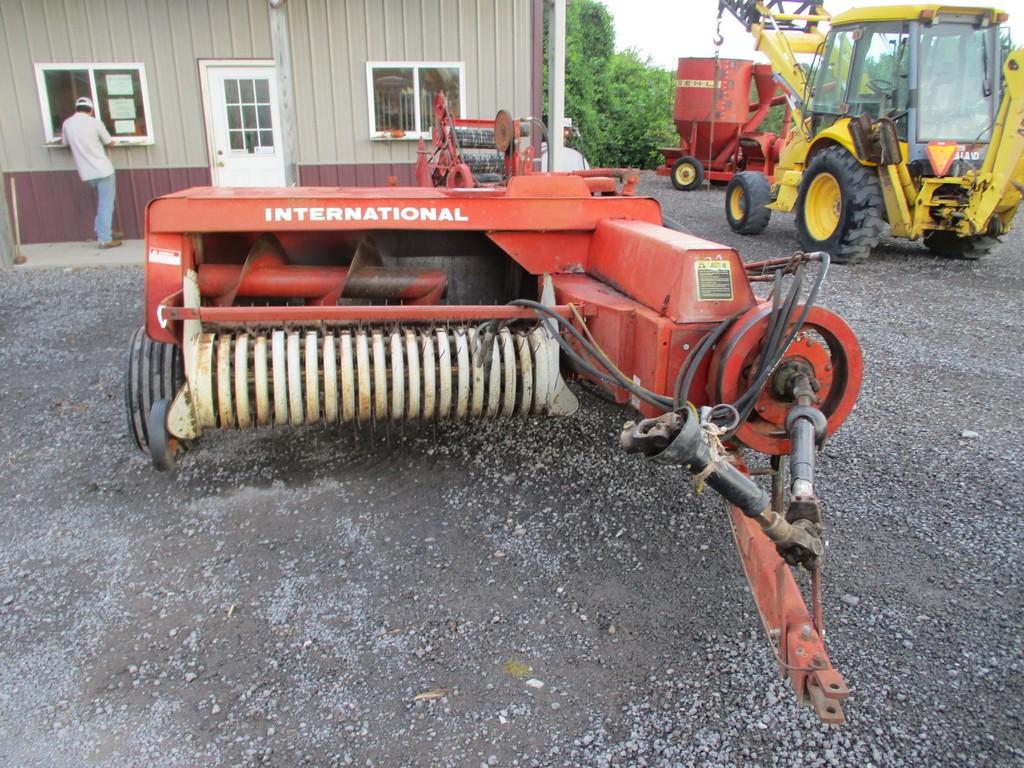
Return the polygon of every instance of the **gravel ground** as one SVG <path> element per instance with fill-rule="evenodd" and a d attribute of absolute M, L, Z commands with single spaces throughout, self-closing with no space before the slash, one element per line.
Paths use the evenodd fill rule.
<path fill-rule="evenodd" d="M 844 727 L 821 726 L 777 678 L 720 506 L 708 494 L 696 499 L 681 473 L 620 454 L 615 439 L 627 413 L 585 394 L 582 414 L 562 421 L 351 434 L 320 431 L 215 436 L 203 441 L 173 478 L 156 473 L 128 442 L 120 384 L 126 343 L 141 314 L 142 273 L 134 268 L 5 272 L 0 280 L 0 479 L 6 491 L 0 501 L 0 766 L 427 765 L 1007 765 L 1024 763 L 1022 599 L 1024 412 L 1016 390 L 1024 388 L 1021 231 L 980 264 L 933 258 L 917 245 L 888 241 L 867 264 L 831 270 L 823 299 L 854 326 L 866 354 L 866 378 L 858 406 L 821 458 L 820 486 L 831 531 L 825 597 L 830 653 L 852 689 Z M 759 238 L 734 237 L 724 224 L 722 191 L 674 193 L 666 180 L 646 175 L 642 187 L 694 231 L 758 259 L 788 254 L 797 247 L 792 218 L 779 215 Z M 414 702 L 414 695 L 438 689 L 448 692 L 437 700 Z"/>

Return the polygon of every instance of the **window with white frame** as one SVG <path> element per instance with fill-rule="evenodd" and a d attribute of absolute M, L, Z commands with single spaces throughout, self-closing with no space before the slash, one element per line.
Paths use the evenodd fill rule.
<path fill-rule="evenodd" d="M 370 137 L 376 139 L 398 139 L 428 137 L 435 122 L 433 105 L 436 94 L 441 90 L 445 92 L 451 114 L 460 118 L 466 110 L 463 87 L 464 79 L 464 62 L 367 62 L 367 74 L 369 105 Z"/>
<path fill-rule="evenodd" d="M 46 143 L 57 145 L 62 144 L 62 123 L 75 112 L 75 100 L 84 96 L 93 100 L 95 117 L 103 122 L 115 142 L 127 144 L 153 144 L 153 132 L 144 64 L 138 63 L 78 63 L 62 64 L 35 64 Z"/>

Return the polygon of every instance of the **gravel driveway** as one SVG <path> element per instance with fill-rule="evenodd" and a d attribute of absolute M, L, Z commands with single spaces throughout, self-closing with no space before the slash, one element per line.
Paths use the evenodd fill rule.
<path fill-rule="evenodd" d="M 141 318 L 142 272 L 136 268 L 0 272 L 0 766 L 436 765 L 1007 765 L 1024 763 L 1024 591 L 1024 477 L 1024 286 L 1019 229 L 996 254 L 976 264 L 935 258 L 918 245 L 888 241 L 867 264 L 831 270 L 822 300 L 854 326 L 865 351 L 866 377 L 858 407 L 826 449 L 819 475 L 832 544 L 824 583 L 830 654 L 852 688 L 844 727 L 821 726 L 778 679 L 719 504 L 709 494 L 696 498 L 682 474 L 619 453 L 616 437 L 627 413 L 582 392 L 583 413 L 561 421 L 365 432 L 314 431 L 214 436 L 186 456 L 176 477 L 160 475 L 129 445 L 120 381 L 127 340 Z M 722 192 L 675 193 L 666 180 L 647 174 L 641 187 L 694 232 L 739 248 L 748 259 L 787 255 L 797 247 L 792 217 L 779 215 L 760 238 L 735 237 L 724 224 Z M 440 688 L 444 697 L 413 701 Z"/>

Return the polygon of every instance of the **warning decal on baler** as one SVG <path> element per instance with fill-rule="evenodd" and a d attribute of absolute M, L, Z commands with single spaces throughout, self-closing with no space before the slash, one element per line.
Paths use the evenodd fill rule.
<path fill-rule="evenodd" d="M 697 282 L 697 296 L 699 301 L 731 301 L 734 297 L 730 262 L 722 259 L 709 259 L 695 262 Z"/>

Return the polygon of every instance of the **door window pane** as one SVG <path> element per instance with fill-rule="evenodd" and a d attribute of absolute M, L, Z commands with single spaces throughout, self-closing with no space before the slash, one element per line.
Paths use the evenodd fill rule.
<path fill-rule="evenodd" d="M 270 103 L 269 89 L 269 81 L 264 78 L 254 79 L 255 89 L 255 94 L 256 102 L 268 104 Z"/>
<path fill-rule="evenodd" d="M 227 108 L 227 120 L 229 129 L 239 129 L 242 127 L 241 120 L 241 110 L 239 106 L 235 105 L 229 105 Z"/>
<path fill-rule="evenodd" d="M 906 31 L 887 25 L 888 29 L 878 25 L 868 25 L 858 43 L 850 89 L 848 114 L 855 116 L 865 112 L 873 119 L 906 111 L 909 91 L 909 56 L 908 35 Z"/>
<path fill-rule="evenodd" d="M 255 98 L 253 81 L 250 79 L 244 79 L 239 81 L 241 100 L 242 103 L 250 104 L 255 102 Z"/>
<path fill-rule="evenodd" d="M 224 83 L 225 91 L 225 99 L 227 104 L 239 104 L 239 94 L 238 79 L 225 79 Z"/>
<path fill-rule="evenodd" d="M 257 110 L 258 126 L 262 129 L 267 129 L 272 128 L 270 105 L 260 105 L 255 109 Z"/>
<path fill-rule="evenodd" d="M 256 115 L 256 109 L 254 106 L 244 105 L 241 107 L 242 115 L 242 126 L 244 129 L 257 128 Z"/>
<path fill-rule="evenodd" d="M 274 146 L 273 137 L 273 132 L 270 130 L 261 130 L 259 133 L 259 138 L 260 146 L 264 148 L 271 148 Z"/>
<path fill-rule="evenodd" d="M 229 133 L 230 146 L 232 150 L 244 150 L 244 142 L 241 130 L 231 130 Z"/>

